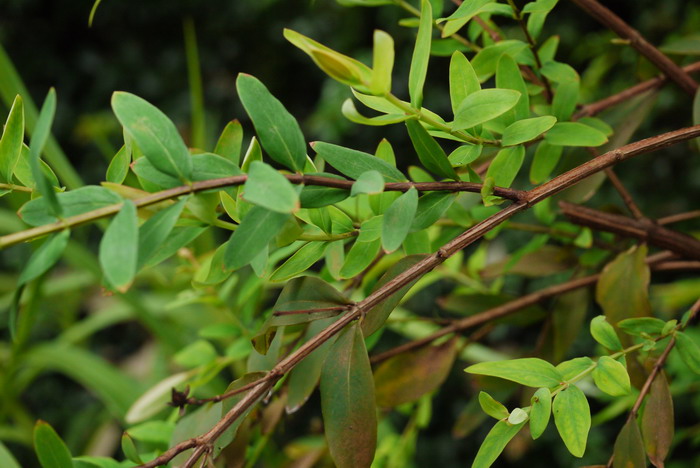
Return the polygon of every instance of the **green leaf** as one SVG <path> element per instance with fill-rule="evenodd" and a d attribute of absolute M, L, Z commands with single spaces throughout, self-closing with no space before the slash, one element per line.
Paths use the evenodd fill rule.
<path fill-rule="evenodd" d="M 297 211 L 300 207 L 299 197 L 295 188 L 284 176 L 270 166 L 260 161 L 253 161 L 250 166 L 247 180 L 244 186 L 243 197 L 249 202 L 275 212 L 284 213 L 291 213 Z"/>
<path fill-rule="evenodd" d="M 546 388 L 540 388 L 535 393 L 531 399 L 530 424 L 530 431 L 533 441 L 540 437 L 548 425 L 550 419 L 552 399 L 551 392 Z"/>
<path fill-rule="evenodd" d="M 457 196 L 453 194 L 441 192 L 429 192 L 419 198 L 416 213 L 411 226 L 411 231 L 419 231 L 427 228 L 433 225 L 436 221 L 442 217 L 455 200 Z"/>
<path fill-rule="evenodd" d="M 236 118 L 235 120 L 228 122 L 224 128 L 215 146 L 214 153 L 231 161 L 238 166 L 240 162 L 240 154 L 242 145 L 243 133 L 242 127 L 239 121 Z"/>
<path fill-rule="evenodd" d="M 128 432 L 123 432 L 121 439 L 121 449 L 127 459 L 135 463 L 142 464 L 144 463 L 141 458 L 139 454 L 134 441 Z"/>
<path fill-rule="evenodd" d="M 340 270 L 339 274 L 341 278 L 352 278 L 359 274 L 373 262 L 381 247 L 381 239 L 378 238 L 370 241 L 362 241 L 358 240 L 354 242 L 349 252 L 346 254 L 344 263 Z"/>
<path fill-rule="evenodd" d="M 501 453 L 508 443 L 520 430 L 524 426 L 525 422 L 515 425 L 513 425 L 506 421 L 498 421 L 488 434 L 479 449 L 471 468 L 487 468 L 491 466 Z"/>
<path fill-rule="evenodd" d="M 56 194 L 50 182 L 43 173 L 40 163 L 40 157 L 46 143 L 50 136 L 52 123 L 54 118 L 56 107 L 56 94 L 54 88 L 51 88 L 48 93 L 37 119 L 30 142 L 30 150 L 29 159 L 32 176 L 36 182 L 36 186 L 39 192 L 46 200 L 47 206 L 51 214 L 57 216 L 61 216 L 62 212 L 61 207 L 57 201 Z"/>
<path fill-rule="evenodd" d="M 139 227 L 138 238 L 138 257 L 137 270 L 146 264 L 169 236 L 181 214 L 188 198 L 184 197 L 176 203 L 158 212 Z"/>
<path fill-rule="evenodd" d="M 4 182 L 11 183 L 15 166 L 21 154 L 24 135 L 25 123 L 23 100 L 20 95 L 17 95 L 14 100 L 10 109 L 0 140 L 0 182 Z"/>
<path fill-rule="evenodd" d="M 302 208 L 320 208 L 337 203 L 345 199 L 349 196 L 349 192 L 344 189 L 333 188 L 320 186 L 304 186 L 299 196 Z M 340 180 L 347 180 L 338 174 L 320 173 L 308 173 L 305 175 L 318 175 L 326 177 L 333 178 Z"/>
<path fill-rule="evenodd" d="M 598 281 L 596 288 L 596 300 L 602 308 L 608 320 L 612 323 L 617 323 L 627 318 L 649 316 L 651 312 L 648 295 L 648 290 L 650 278 L 650 270 L 645 261 L 648 248 L 644 245 L 632 247 L 632 248 L 619 254 L 616 258 L 605 266 Z"/>
<path fill-rule="evenodd" d="M 269 242 L 278 234 L 284 225 L 289 215 L 268 210 L 259 206 L 254 206 L 247 214 L 231 237 L 226 249 L 224 259 L 224 264 L 227 269 L 237 269 L 246 265 L 268 246 Z"/>
<path fill-rule="evenodd" d="M 192 156 L 193 171 L 192 176 L 192 181 L 202 181 L 212 179 L 241 175 L 242 173 L 236 164 L 230 160 L 216 154 L 210 153 L 202 153 Z"/>
<path fill-rule="evenodd" d="M 417 120 L 407 120 L 406 125 L 409 136 L 422 164 L 429 170 L 437 175 L 459 181 L 459 177 L 453 168 L 444 151 L 439 144 Z"/>
<path fill-rule="evenodd" d="M 528 90 L 519 67 L 514 58 L 507 54 L 503 54 L 499 59 L 496 72 L 496 84 L 497 88 L 514 90 L 520 93 L 520 97 L 512 110 L 504 114 L 501 119 L 505 125 L 509 125 L 518 120 L 527 119 L 530 115 L 530 110 Z"/>
<path fill-rule="evenodd" d="M 297 251 L 286 261 L 271 274 L 270 281 L 274 282 L 285 281 L 304 272 L 324 256 L 325 250 L 328 244 L 327 242 L 309 242 L 302 247 Z"/>
<path fill-rule="evenodd" d="M 625 366 L 618 361 L 608 356 L 603 356 L 598 360 L 597 365 L 592 374 L 595 384 L 604 392 L 612 396 L 622 396 L 631 393 L 630 379 Z"/>
<path fill-rule="evenodd" d="M 124 181 L 128 173 L 131 160 L 131 152 L 126 146 L 122 146 L 112 159 L 108 167 L 106 174 L 106 180 L 113 183 L 120 184 Z"/>
<path fill-rule="evenodd" d="M 641 434 L 635 418 L 627 419 L 615 442 L 613 454 L 613 468 L 643 467 L 647 466 L 643 442 Z"/>
<path fill-rule="evenodd" d="M 467 96 L 461 103 L 458 108 L 452 127 L 453 130 L 460 130 L 467 129 L 491 120 L 503 114 L 514 107 L 520 98 L 521 94 L 517 91 L 506 89 L 482 89 Z"/>
<path fill-rule="evenodd" d="M 511 185 L 521 168 L 525 157 L 525 146 L 519 145 L 501 149 L 491 163 L 486 174 L 487 178 L 492 177 L 496 186 L 507 187 Z"/>
<path fill-rule="evenodd" d="M 479 51 L 471 61 L 473 67 L 481 83 L 485 82 L 495 73 L 501 57 L 505 54 L 515 57 L 530 46 L 526 43 L 518 40 L 504 40 L 488 46 Z"/>
<path fill-rule="evenodd" d="M 453 365 L 457 351 L 455 340 L 451 340 L 438 346 L 427 346 L 397 355 L 385 361 L 377 367 L 374 376 L 377 404 L 381 407 L 392 407 L 417 400 L 424 395 L 431 393 L 440 387 L 447 377 Z"/>
<path fill-rule="evenodd" d="M 345 329 L 333 345 L 330 352 L 334 359 L 327 359 L 321 374 L 321 403 L 326 437 L 332 459 L 339 468 L 354 468 L 369 467 L 374 457 L 377 434 L 377 423 L 373 377 L 363 336 L 358 325 L 354 324 Z"/>
<path fill-rule="evenodd" d="M 563 150 L 563 146 L 553 145 L 550 144 L 546 141 L 539 141 L 530 170 L 530 175 L 529 175 L 531 182 L 536 184 L 543 182 L 548 178 L 559 162 Z"/>
<path fill-rule="evenodd" d="M 46 422 L 40 420 L 35 424 L 33 435 L 34 447 L 38 458 L 42 468 L 72 468 L 73 464 L 70 452 L 66 445 L 52 427 Z"/>
<path fill-rule="evenodd" d="M 411 99 L 411 105 L 415 108 L 421 108 L 423 99 L 423 89 L 427 73 L 429 59 L 433 24 L 432 7 L 429 0 L 421 0 L 420 5 L 421 10 L 420 19 L 415 45 L 412 56 L 408 82 L 409 92 Z"/>
<path fill-rule="evenodd" d="M 413 117 L 409 114 L 403 113 L 394 113 L 381 115 L 373 117 L 366 117 L 359 112 L 355 106 L 354 102 L 350 97 L 343 102 L 341 109 L 342 114 L 350 121 L 361 125 L 376 126 L 382 126 L 391 125 L 405 121 Z"/>
<path fill-rule="evenodd" d="M 373 94 L 381 95 L 391 93 L 392 72 L 394 63 L 394 42 L 391 36 L 385 32 L 380 30 L 375 30 L 374 34 L 372 78 L 370 88 Z"/>
<path fill-rule="evenodd" d="M 700 374 L 700 346 L 689 336 L 686 333 L 680 332 L 675 333 L 676 343 L 676 347 L 682 359 L 691 370 L 697 374 Z"/>
<path fill-rule="evenodd" d="M 146 267 L 152 267 L 160 263 L 173 255 L 181 248 L 193 241 L 208 229 L 206 226 L 185 226 L 174 228 L 163 243 L 159 246 L 157 250 L 151 254 L 146 262 Z"/>
<path fill-rule="evenodd" d="M 461 3 L 457 10 L 454 11 L 449 17 L 442 19 L 442 21 L 446 20 L 465 19 L 470 19 L 478 13 L 480 9 L 489 3 L 490 3 L 494 0 L 472 0 L 470 1 Z"/>
<path fill-rule="evenodd" d="M 577 457 L 582 457 L 585 451 L 587 439 L 591 424 L 590 408 L 587 399 L 581 390 L 574 385 L 570 385 L 559 392 L 554 399 L 553 406 L 553 413 L 555 424 L 560 435 L 570 453 Z"/>
<path fill-rule="evenodd" d="M 451 153 L 448 158 L 453 167 L 458 167 L 465 166 L 473 162 L 480 157 L 483 149 L 482 145 L 472 145 L 466 144 L 460 146 Z"/>
<path fill-rule="evenodd" d="M 606 317 L 601 315 L 594 318 L 590 324 L 590 332 L 594 339 L 610 351 L 619 351 L 623 349 L 622 345 L 613 327 L 606 319 Z"/>
<path fill-rule="evenodd" d="M 301 171 L 304 167 L 306 160 L 306 154 L 304 137 L 297 121 L 287 110 L 279 100 L 272 95 L 262 82 L 250 75 L 244 74 L 239 74 L 235 84 L 243 106 L 254 124 L 260 143 L 273 160 L 295 171 Z"/>
<path fill-rule="evenodd" d="M 125 200 L 119 212 L 110 223 L 101 240 L 99 250 L 99 261 L 105 278 L 111 287 L 123 292 L 128 289 L 136 273 L 138 258 L 139 236 L 137 211 L 133 202 Z"/>
<path fill-rule="evenodd" d="M 563 378 L 559 371 L 550 363 L 541 359 L 535 358 L 523 358 L 504 361 L 495 361 L 478 363 L 468 367 L 464 371 L 474 374 L 486 375 L 510 380 L 523 385 L 533 387 L 554 387 L 558 385 L 562 382 Z"/>
<path fill-rule="evenodd" d="M 32 255 L 24 267 L 18 279 L 18 287 L 27 283 L 42 275 L 56 263 L 60 258 L 68 242 L 71 232 L 67 229 L 52 236 L 41 245 Z"/>
<path fill-rule="evenodd" d="M 361 194 L 374 194 L 383 192 L 384 188 L 384 179 L 379 171 L 371 170 L 360 175 L 353 185 L 351 191 L 351 196 L 355 196 Z"/>
<path fill-rule="evenodd" d="M 192 161 L 188 149 L 178 132 L 173 122 L 160 110 L 142 98 L 127 92 L 114 92 L 111 103 L 113 111 L 127 133 L 136 143 L 143 154 L 156 169 L 183 182 L 189 181 L 192 173 Z"/>
<path fill-rule="evenodd" d="M 451 57 L 449 72 L 449 84 L 452 112 L 456 116 L 459 106 L 467 96 L 481 89 L 480 84 L 472 66 L 468 59 L 460 51 L 455 51 Z"/>
<path fill-rule="evenodd" d="M 331 338 L 314 350 L 292 369 L 289 376 L 288 390 L 286 407 L 289 414 L 296 412 L 308 399 L 318 383 L 326 359 L 335 340 Z M 329 318 L 312 321 L 308 326 L 304 336 L 304 342 L 311 339 L 336 320 L 336 318 Z"/>
<path fill-rule="evenodd" d="M 391 252 L 399 248 L 410 230 L 418 205 L 418 193 L 415 187 L 411 187 L 408 191 L 395 200 L 392 204 L 386 211 L 384 215 L 382 231 L 382 247 L 387 252 Z"/>
<path fill-rule="evenodd" d="M 0 443 L 0 466 L 7 468 L 22 468 L 17 461 L 11 453 L 1 441 Z"/>
<path fill-rule="evenodd" d="M 661 467 L 670 450 L 674 434 L 674 412 L 672 396 L 667 381 L 663 372 L 658 372 L 652 382 L 642 417 L 641 427 L 646 453 L 654 466 Z"/>
<path fill-rule="evenodd" d="M 580 81 L 577 79 L 573 80 L 563 81 L 557 85 L 552 102 L 551 113 L 561 121 L 569 120 L 576 108 L 577 103 L 579 99 Z"/>
<path fill-rule="evenodd" d="M 486 392 L 480 391 L 478 398 L 479 404 L 484 412 L 490 416 L 498 420 L 502 420 L 508 418 L 510 413 L 504 405 L 496 400 L 490 395 Z"/>
<path fill-rule="evenodd" d="M 128 429 L 129 436 L 136 440 L 152 443 L 166 444 L 170 441 L 175 424 L 169 421 L 149 421 L 133 426 Z"/>
<path fill-rule="evenodd" d="M 362 324 L 362 329 L 365 336 L 369 336 L 381 328 L 393 310 L 399 303 L 403 297 L 418 280 L 417 279 L 412 281 L 369 310 L 366 314 Z M 395 277 L 402 273 L 407 269 L 426 258 L 426 255 L 411 255 L 403 258 L 390 267 L 382 276 L 373 287 L 373 292 L 382 287 Z"/>
<path fill-rule="evenodd" d="M 370 154 L 331 144 L 322 142 L 314 142 L 311 147 L 326 161 L 343 174 L 353 179 L 357 180 L 363 173 L 371 170 L 375 170 L 382 174 L 387 182 L 400 182 L 405 181 L 404 175 L 396 168 L 382 160 Z"/>
<path fill-rule="evenodd" d="M 514 146 L 534 139 L 551 128 L 557 121 L 556 117 L 550 116 L 543 116 L 534 118 L 519 120 L 509 125 L 504 131 L 502 137 L 502 146 Z"/>
<path fill-rule="evenodd" d="M 579 146 L 594 147 L 602 145 L 608 141 L 607 137 L 601 131 L 578 122 L 559 122 L 552 127 L 545 135 L 545 141 L 552 145 L 569 146 Z"/>
<path fill-rule="evenodd" d="M 562 374 L 564 381 L 569 381 L 583 372 L 588 370 L 597 364 L 589 357 L 580 357 L 562 362 L 556 366 L 557 370 Z"/>
<path fill-rule="evenodd" d="M 636 336 L 651 335 L 661 335 L 667 323 L 657 318 L 651 317 L 641 317 L 639 318 L 631 318 L 620 321 L 617 325 L 621 330 L 630 335 Z"/>

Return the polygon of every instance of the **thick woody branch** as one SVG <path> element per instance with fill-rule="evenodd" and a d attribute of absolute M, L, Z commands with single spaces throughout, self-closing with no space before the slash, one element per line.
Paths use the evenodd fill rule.
<path fill-rule="evenodd" d="M 595 0 L 573 0 L 578 6 L 584 10 L 598 21 L 610 29 L 620 37 L 629 41 L 631 46 L 643 55 L 673 81 L 681 87 L 687 94 L 694 95 L 698 85 L 692 77 L 650 43 L 636 30 L 630 26 L 610 10 Z"/>
<path fill-rule="evenodd" d="M 215 440 L 239 417 L 251 406 L 258 402 L 274 385 L 276 381 L 317 348 L 341 331 L 345 326 L 364 315 L 371 309 L 414 280 L 419 278 L 439 265 L 452 255 L 479 239 L 494 228 L 518 213 L 599 171 L 620 161 L 689 139 L 700 136 L 700 125 L 671 132 L 630 144 L 602 155 L 528 192 L 518 201 L 472 227 L 445 245 L 436 252 L 410 267 L 376 290 L 363 300 L 357 303 L 336 321 L 281 360 L 260 383 L 260 385 L 252 389 L 208 432 L 194 439 L 196 448 L 183 467 L 190 468 L 207 452 Z M 151 462 L 141 468 L 152 468 L 168 462 L 178 453 L 173 453 L 171 448 L 166 458 L 162 456 Z"/>
<path fill-rule="evenodd" d="M 573 223 L 595 229 L 614 233 L 626 237 L 634 238 L 663 249 L 667 249 L 678 254 L 683 257 L 692 259 L 700 260 L 700 241 L 688 235 L 661 226 L 648 219 L 633 219 L 625 216 L 608 213 L 563 201 L 559 205 L 564 215 Z"/>

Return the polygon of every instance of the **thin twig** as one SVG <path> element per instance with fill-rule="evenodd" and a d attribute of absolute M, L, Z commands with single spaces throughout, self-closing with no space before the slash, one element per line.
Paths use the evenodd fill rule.
<path fill-rule="evenodd" d="M 661 225 L 671 224 L 673 223 L 685 221 L 696 218 L 700 217 L 700 210 L 691 211 L 668 216 L 666 217 L 659 218 L 657 222 Z"/>
<path fill-rule="evenodd" d="M 635 219 L 639 220 L 645 218 L 643 214 L 629 192 L 623 184 L 612 168 L 606 168 L 605 173 L 613 185 L 620 195 L 623 201 Z"/>
<path fill-rule="evenodd" d="M 644 56 L 688 94 L 694 95 L 698 85 L 692 77 L 650 43 L 636 30 L 630 26 L 610 10 L 595 0 L 573 0 L 578 6 L 584 10 L 601 23 L 610 29 L 622 38 L 628 40 L 631 46 Z"/>

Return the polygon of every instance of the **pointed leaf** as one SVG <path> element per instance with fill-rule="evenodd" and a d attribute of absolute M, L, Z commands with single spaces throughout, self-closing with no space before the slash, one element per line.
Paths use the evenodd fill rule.
<path fill-rule="evenodd" d="M 0 442 L 0 466 L 3 466 L 5 468 L 21 468 L 21 467 L 15 458 L 12 454 L 2 442 Z"/>
<path fill-rule="evenodd" d="M 614 445 L 613 460 L 613 468 L 647 467 L 643 442 L 640 431 L 635 418 L 627 420 L 626 424 L 624 425 L 617 438 Z"/>
<path fill-rule="evenodd" d="M 514 90 L 520 93 L 520 97 L 513 109 L 505 113 L 500 119 L 505 125 L 509 125 L 518 120 L 527 119 L 530 115 L 530 110 L 528 90 L 521 71 L 514 58 L 507 54 L 503 54 L 498 61 L 496 72 L 496 87 L 500 89 L 509 89 Z"/>
<path fill-rule="evenodd" d="M 552 127 L 545 135 L 545 141 L 552 145 L 569 146 L 578 146 L 595 147 L 605 144 L 608 140 L 604 133 L 596 129 L 581 123 L 575 122 L 559 122 Z"/>
<path fill-rule="evenodd" d="M 471 94 L 464 99 L 460 104 L 456 114 L 452 127 L 453 130 L 461 130 L 470 128 L 493 119 L 513 108 L 517 103 L 521 96 L 520 92 L 508 89 L 482 89 Z"/>
<path fill-rule="evenodd" d="M 374 374 L 377 404 L 382 407 L 392 407 L 417 400 L 421 397 L 434 391 L 440 387 L 447 377 L 452 367 L 457 351 L 455 340 L 451 340 L 438 346 L 428 346 L 394 356 L 378 366 Z"/>
<path fill-rule="evenodd" d="M 391 88 L 392 74 L 394 62 L 394 42 L 391 36 L 385 32 L 380 30 L 375 30 L 374 35 L 372 78 L 370 88 L 373 94 L 383 95 L 391 92 Z"/>
<path fill-rule="evenodd" d="M 460 103 L 469 95 L 481 89 L 480 84 L 472 66 L 468 59 L 460 51 L 455 51 L 452 55 L 450 63 L 449 74 L 449 83 L 451 104 L 453 113 L 456 116 Z"/>
<path fill-rule="evenodd" d="M 285 281 L 304 272 L 324 256 L 325 250 L 328 244 L 327 242 L 309 242 L 298 250 L 286 261 L 278 268 L 273 273 L 269 280 L 275 282 L 281 281 Z"/>
<path fill-rule="evenodd" d="M 348 98 L 343 103 L 341 110 L 342 114 L 350 121 L 361 125 L 376 126 L 382 126 L 391 125 L 405 121 L 413 117 L 410 114 L 402 113 L 394 113 L 381 115 L 373 117 L 367 117 L 361 114 L 357 109 L 352 99 Z"/>
<path fill-rule="evenodd" d="M 284 213 L 291 213 L 297 211 L 300 207 L 299 197 L 295 188 L 284 176 L 267 164 L 260 161 L 253 161 L 250 166 L 247 180 L 244 186 L 243 197 L 249 202 L 275 212 Z"/>
<path fill-rule="evenodd" d="M 269 242 L 279 233 L 287 220 L 289 215 L 268 210 L 259 206 L 254 206 L 247 214 L 231 237 L 226 249 L 224 259 L 224 264 L 227 269 L 237 269 L 246 265 L 268 246 Z"/>
<path fill-rule="evenodd" d="M 596 386 L 606 393 L 613 396 L 622 396 L 631 393 L 630 379 L 625 366 L 618 361 L 608 356 L 602 356 L 599 360 L 596 367 L 593 371 L 592 375 Z"/>
<path fill-rule="evenodd" d="M 158 212 L 139 227 L 138 240 L 138 263 L 137 268 L 140 268 L 147 263 L 154 253 L 158 250 L 168 237 L 180 216 L 188 198 L 184 197 L 176 203 Z"/>
<path fill-rule="evenodd" d="M 62 213 L 61 207 L 57 201 L 56 194 L 49 180 L 44 174 L 41 168 L 40 157 L 45 145 L 51 134 L 51 126 L 54 118 L 56 107 L 56 94 L 54 88 L 51 88 L 48 93 L 35 124 L 30 144 L 30 150 L 29 159 L 32 175 L 37 184 L 36 186 L 38 190 L 45 199 L 50 213 L 59 217 Z"/>
<path fill-rule="evenodd" d="M 304 137 L 297 121 L 287 110 L 279 100 L 272 95 L 262 82 L 250 75 L 240 73 L 235 84 L 242 103 L 254 125 L 261 144 L 272 159 L 295 171 L 301 171 L 304 167 L 306 160 L 306 154 Z"/>
<path fill-rule="evenodd" d="M 459 181 L 459 177 L 453 168 L 443 149 L 439 144 L 417 120 L 407 120 L 406 124 L 409 135 L 413 145 L 423 165 L 430 171 L 442 177 L 446 177 Z"/>
<path fill-rule="evenodd" d="M 488 434 L 479 449 L 471 468 L 487 468 L 491 466 L 501 453 L 508 443 L 520 430 L 524 426 L 525 422 L 515 425 L 513 425 L 506 421 L 498 421 Z"/>
<path fill-rule="evenodd" d="M 504 405 L 493 398 L 492 396 L 485 392 L 481 391 L 478 396 L 479 404 L 484 412 L 490 416 L 498 420 L 502 420 L 508 418 L 509 414 L 508 410 Z"/>
<path fill-rule="evenodd" d="M 39 420 L 35 425 L 33 434 L 34 446 L 42 468 L 72 468 L 73 464 L 70 452 L 66 445 L 51 426 L 46 422 Z"/>
<path fill-rule="evenodd" d="M 653 381 L 647 399 L 642 418 L 641 428 L 646 452 L 652 464 L 658 468 L 662 468 L 671 446 L 674 434 L 674 411 L 672 398 L 668 383 L 663 372 L 658 372 Z"/>
<path fill-rule="evenodd" d="M 111 286 L 121 291 L 128 289 L 136 273 L 139 243 L 138 238 L 139 233 L 138 228 L 137 210 L 133 202 L 126 200 L 119 212 L 110 223 L 101 240 L 99 250 L 99 261 L 105 278 Z"/>
<path fill-rule="evenodd" d="M 550 419 L 552 398 L 551 393 L 548 388 L 540 388 L 535 393 L 531 399 L 530 424 L 530 429 L 531 435 L 534 440 L 540 437 L 548 425 Z"/>
<path fill-rule="evenodd" d="M 50 269 L 60 258 L 68 242 L 71 232 L 67 229 L 52 236 L 47 240 L 33 253 L 20 274 L 18 281 L 18 287 L 25 284 L 40 276 Z"/>
<path fill-rule="evenodd" d="M 482 375 L 497 377 L 516 382 L 526 386 L 535 387 L 553 387 L 558 385 L 564 380 L 559 371 L 550 363 L 541 359 L 535 358 L 522 358 L 513 360 L 484 362 L 472 365 L 465 369 L 466 372 Z"/>
<path fill-rule="evenodd" d="M 387 252 L 391 252 L 399 248 L 410 230 L 416 211 L 418 204 L 418 191 L 412 186 L 409 190 L 394 201 L 384 214 L 382 232 L 382 247 Z"/>
<path fill-rule="evenodd" d="M 585 451 L 587 439 L 591 424 L 590 408 L 587 399 L 581 390 L 574 385 L 570 385 L 558 393 L 554 399 L 553 406 L 553 413 L 555 424 L 560 435 L 570 453 L 577 457 L 582 457 Z"/>
<path fill-rule="evenodd" d="M 548 178 L 559 162 L 563 150 L 563 146 L 552 145 L 545 141 L 540 141 L 537 147 L 530 170 L 530 180 L 534 183 L 540 183 L 544 181 Z"/>
<path fill-rule="evenodd" d="M 339 274 L 341 278 L 352 278 L 359 274 L 373 262 L 380 250 L 381 246 L 381 239 L 379 238 L 369 241 L 362 241 L 358 240 L 354 242 L 348 253 L 346 254 L 344 262 L 340 270 Z"/>
<path fill-rule="evenodd" d="M 556 117 L 550 116 L 539 117 L 519 120 L 509 125 L 504 131 L 502 137 L 502 142 L 503 146 L 514 146 L 534 139 L 551 128 L 557 121 Z"/>
<path fill-rule="evenodd" d="M 0 140 L 0 182 L 4 182 L 11 183 L 15 166 L 21 154 L 24 136 L 25 122 L 23 101 L 20 95 L 17 95 L 14 100 L 10 109 Z"/>
<path fill-rule="evenodd" d="M 354 183 L 351 190 L 351 196 L 355 196 L 359 194 L 374 194 L 383 192 L 384 186 L 384 179 L 381 174 L 377 170 L 373 170 L 362 173 Z"/>
<path fill-rule="evenodd" d="M 409 94 L 411 98 L 411 105 L 415 108 L 421 108 L 423 99 L 423 89 L 427 73 L 431 42 L 433 24 L 432 7 L 429 0 L 421 0 L 420 5 L 421 12 L 419 25 L 409 73 Z"/>
<path fill-rule="evenodd" d="M 327 359 L 321 374 L 321 403 L 326 436 L 331 457 L 338 468 L 369 468 L 374 457 L 377 433 L 377 424 L 373 378 L 363 336 L 358 325 L 354 324 L 346 328 L 333 345 L 330 352 L 334 359 Z"/>
<path fill-rule="evenodd" d="M 243 133 L 242 126 L 238 120 L 234 120 L 227 123 L 218 140 L 214 149 L 214 153 L 231 161 L 238 166 L 240 162 L 240 154 L 242 145 Z"/>
<path fill-rule="evenodd" d="M 394 167 L 382 160 L 370 154 L 331 144 L 322 142 L 314 142 L 311 147 L 326 161 L 343 174 L 355 180 L 360 177 L 363 173 L 371 170 L 375 170 L 382 174 L 387 182 L 401 182 L 405 180 L 403 174 Z"/>
<path fill-rule="evenodd" d="M 130 162 L 131 162 L 131 153 L 127 146 L 123 146 L 115 155 L 112 159 L 108 167 L 106 174 L 106 181 L 118 184 L 122 183 L 128 174 Z"/>
<path fill-rule="evenodd" d="M 501 149 L 491 163 L 487 171 L 486 178 L 492 177 L 496 186 L 509 187 L 513 182 L 523 164 L 525 153 L 525 148 L 521 145 Z"/>
<path fill-rule="evenodd" d="M 429 192 L 419 198 L 416 213 L 411 226 L 411 231 L 419 231 L 427 228 L 433 225 L 436 221 L 442 217 L 456 199 L 456 195 L 442 192 Z"/>
<path fill-rule="evenodd" d="M 113 110 L 117 118 L 127 133 L 136 143 L 141 151 L 153 166 L 160 171 L 173 177 L 183 182 L 190 180 L 192 172 L 192 161 L 188 150 L 172 121 L 160 110 L 145 100 L 135 95 L 125 92 L 114 92 L 111 103 Z"/>

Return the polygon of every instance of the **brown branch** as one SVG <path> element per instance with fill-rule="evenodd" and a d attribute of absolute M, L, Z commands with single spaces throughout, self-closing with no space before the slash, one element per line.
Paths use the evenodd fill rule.
<path fill-rule="evenodd" d="M 21 231 L 0 237 L 0 249 L 43 236 L 55 232 L 74 227 L 114 215 L 121 209 L 123 203 L 117 203 L 105 207 L 70 217 L 51 223 Z M 241 185 L 247 181 L 247 175 L 233 176 L 194 182 L 190 185 L 185 185 L 150 194 L 131 201 L 139 208 L 152 205 L 181 196 L 219 188 Z M 386 183 L 384 191 L 399 191 L 404 192 L 413 187 L 422 192 L 429 191 L 466 192 L 480 193 L 482 185 L 477 183 L 463 182 L 398 182 L 400 183 Z M 297 184 L 320 186 L 350 190 L 355 181 L 319 176 L 296 174 L 288 174 L 284 176 L 291 182 Z M 495 187 L 494 195 L 511 200 L 520 200 L 525 192 L 509 188 Z"/>
<path fill-rule="evenodd" d="M 661 225 L 665 225 L 697 218 L 700 217 L 700 210 L 696 210 L 688 212 L 668 216 L 666 217 L 660 218 L 656 221 Z"/>
<path fill-rule="evenodd" d="M 639 220 L 645 218 L 643 214 L 629 192 L 623 184 L 612 168 L 606 168 L 604 172 L 620 195 L 628 209 L 634 217 L 635 219 Z"/>
<path fill-rule="evenodd" d="M 596 115 L 605 110 L 650 90 L 657 89 L 669 82 L 671 80 L 665 75 L 661 75 L 633 86 L 613 95 L 592 103 L 584 105 L 573 117 L 573 120 L 577 120 L 583 117 Z M 694 73 L 700 71 L 700 60 L 682 68 L 686 73 Z"/>
<path fill-rule="evenodd" d="M 553 195 L 573 185 L 583 179 L 617 162 L 692 138 L 700 136 L 700 126 L 695 126 L 639 141 L 602 155 L 528 192 L 518 201 L 475 225 L 445 245 L 436 252 L 410 267 L 373 292 L 363 300 L 354 305 L 347 313 L 283 359 L 269 372 L 271 376 L 252 389 L 207 433 L 190 440 L 195 442 L 186 448 L 197 447 L 185 464 L 184 468 L 191 468 L 225 430 L 251 406 L 261 399 L 274 385 L 276 381 L 317 348 L 337 334 L 347 325 L 365 314 L 374 307 L 411 282 L 432 270 L 452 255 L 479 239 L 496 227 L 516 214 Z M 167 451 L 169 458 L 162 456 L 150 463 L 143 465 L 142 468 L 153 468 L 170 460 L 179 452 Z"/>
<path fill-rule="evenodd" d="M 690 236 L 661 226 L 648 219 L 635 220 L 628 217 L 604 212 L 568 202 L 561 201 L 559 205 L 564 215 L 572 222 L 579 225 L 634 238 L 658 247 L 669 250 L 687 258 L 700 260 L 700 241 Z"/>
<path fill-rule="evenodd" d="M 636 30 L 629 25 L 607 8 L 595 0 L 573 0 L 577 5 L 601 23 L 610 29 L 622 38 L 628 40 L 635 49 L 644 56 L 688 94 L 694 95 L 697 89 L 698 85 L 693 78 L 680 67 L 650 43 Z"/>

